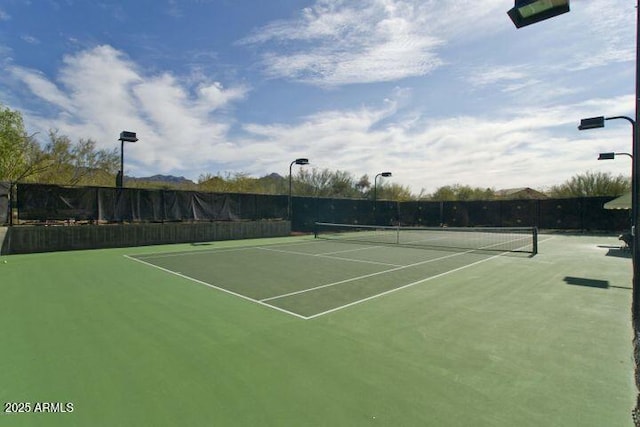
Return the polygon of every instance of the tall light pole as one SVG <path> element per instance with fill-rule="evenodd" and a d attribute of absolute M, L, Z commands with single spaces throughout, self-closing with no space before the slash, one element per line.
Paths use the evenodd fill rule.
<path fill-rule="evenodd" d="M 640 251 L 640 240 L 635 226 L 640 223 L 638 204 L 638 192 L 640 188 L 638 181 L 640 174 L 638 156 L 640 144 L 640 133 L 637 125 L 640 121 L 640 0 L 636 0 L 636 54 L 635 87 L 635 119 L 622 116 L 614 117 L 628 120 L 632 123 L 633 131 L 632 158 L 632 254 L 633 266 L 632 293 L 632 320 L 634 335 L 633 341 L 635 368 L 635 380 L 637 389 L 640 389 Z M 569 11 L 569 0 L 515 0 L 515 7 L 507 12 L 517 28 L 537 22 Z M 635 422 L 640 415 L 640 395 L 636 396 L 636 406 L 633 412 Z M 582 122 L 581 129 L 588 129 L 592 127 L 584 127 Z M 526 9 L 527 5 L 532 8 Z M 601 118 L 597 118 L 599 122 Z"/>
<path fill-rule="evenodd" d="M 375 203 L 377 199 L 377 180 L 379 176 L 386 177 L 391 177 L 393 173 L 389 172 L 381 172 L 376 175 L 374 179 L 374 194 L 373 198 L 374 206 L 374 211 L 375 209 Z"/>
<path fill-rule="evenodd" d="M 290 222 L 292 219 L 291 213 L 292 211 L 292 168 L 294 164 L 299 165 L 309 165 L 309 159 L 305 158 L 298 158 L 290 163 L 289 172 L 289 187 L 288 204 L 288 208 L 287 217 Z"/>
<path fill-rule="evenodd" d="M 640 342 L 640 329 L 638 324 L 640 315 L 640 241 L 637 227 L 640 222 L 640 210 L 638 206 L 640 185 L 639 181 L 640 175 L 638 156 L 640 148 L 640 133 L 637 125 L 640 120 L 640 0 L 636 0 L 636 62 L 635 85 L 635 119 L 625 116 L 604 117 L 600 116 L 582 120 L 579 129 L 583 130 L 604 127 L 604 120 L 623 119 L 631 123 L 632 128 L 632 241 L 633 278 L 632 287 L 632 318 L 634 329 L 634 353 L 638 353 Z M 640 373 L 637 368 L 640 362 L 636 357 L 636 386 L 640 389 Z M 640 415 L 640 396 L 636 405 L 635 413 Z"/>
<path fill-rule="evenodd" d="M 620 119 L 628 121 L 632 127 L 632 154 L 626 153 L 600 153 L 599 160 L 613 159 L 616 154 L 624 154 L 630 156 L 632 160 L 631 182 L 632 186 L 631 192 L 632 196 L 631 234 L 634 240 L 639 240 L 635 238 L 638 222 L 637 212 L 638 206 L 638 178 L 636 161 L 637 139 L 637 122 L 628 116 L 614 116 L 610 117 L 598 116 L 589 118 L 582 119 L 578 128 L 580 130 L 590 130 L 605 127 L 605 121 Z M 635 243 L 632 246 L 634 270 L 634 288 L 636 281 L 636 271 L 639 265 L 639 258 L 640 254 L 635 253 L 638 249 Z"/>
<path fill-rule="evenodd" d="M 138 139 L 135 132 L 125 131 L 121 131 L 119 140 L 121 143 L 121 153 L 120 170 L 116 178 L 116 187 L 121 188 L 124 186 L 124 142 L 129 142 L 134 143 L 138 141 Z"/>

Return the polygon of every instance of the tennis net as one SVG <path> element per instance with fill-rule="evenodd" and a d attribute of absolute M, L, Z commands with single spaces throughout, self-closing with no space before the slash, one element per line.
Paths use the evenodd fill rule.
<path fill-rule="evenodd" d="M 447 249 L 510 252 L 520 252 L 536 254 L 538 250 L 538 235 L 536 227 L 409 227 L 340 224 L 315 222 L 315 237 L 321 239 L 380 244 L 392 244 L 405 246 Z"/>

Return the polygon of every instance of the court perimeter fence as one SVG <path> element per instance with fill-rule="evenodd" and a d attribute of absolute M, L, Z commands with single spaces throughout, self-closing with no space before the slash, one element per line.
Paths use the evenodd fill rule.
<path fill-rule="evenodd" d="M 0 182 L 0 225 L 8 223 L 9 219 L 9 200 L 8 198 L 10 190 L 10 184 L 5 182 Z"/>
<path fill-rule="evenodd" d="M 23 253 L 170 243 L 284 236 L 294 231 L 313 232 L 315 221 L 329 223 L 420 226 L 489 227 L 535 226 L 540 229 L 578 231 L 621 231 L 630 229 L 630 212 L 626 210 L 606 210 L 603 205 L 614 197 L 591 197 L 531 200 L 453 201 L 414 201 L 402 202 L 310 197 L 292 197 L 290 207 L 288 195 L 270 195 L 96 187 L 73 187 L 19 183 L 14 188 L 6 183 L 0 183 L 0 224 L 18 225 L 10 227 L 0 227 L 0 254 Z M 635 303 L 632 310 L 634 336 L 640 335 L 640 316 Z M 634 340 L 634 354 L 639 354 L 638 342 Z M 41 226 L 63 224 L 75 226 Z"/>
<path fill-rule="evenodd" d="M 102 187 L 66 186 L 20 183 L 15 187 L 15 204 L 9 197 L 11 190 L 8 184 L 0 182 L 0 224 L 65 224 L 142 223 L 222 221 L 251 221 L 288 219 L 288 196 L 238 193 L 213 193 L 190 191 Z M 607 210 L 602 206 L 614 197 L 589 197 L 556 199 L 468 201 L 410 201 L 402 202 L 293 196 L 291 202 L 291 231 L 312 233 L 315 222 L 354 224 L 463 227 L 470 226 L 512 227 L 517 226 L 535 226 L 541 229 L 554 229 L 574 231 L 622 231 L 630 228 L 629 210 Z M 15 219 L 10 214 L 12 207 L 16 213 Z"/>

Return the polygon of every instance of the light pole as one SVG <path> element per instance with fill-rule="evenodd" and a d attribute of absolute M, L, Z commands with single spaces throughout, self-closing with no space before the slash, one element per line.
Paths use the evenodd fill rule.
<path fill-rule="evenodd" d="M 290 163 L 289 172 L 289 186 L 288 205 L 288 209 L 287 216 L 289 221 L 293 220 L 292 219 L 291 213 L 292 211 L 292 168 L 294 164 L 299 165 L 309 165 L 309 159 L 305 158 L 298 158 Z"/>
<path fill-rule="evenodd" d="M 631 122 L 633 129 L 632 162 L 632 254 L 633 265 L 632 298 L 632 321 L 634 334 L 633 338 L 636 387 L 640 389 L 640 371 L 639 367 L 640 359 L 640 265 L 640 243 L 635 228 L 640 222 L 638 216 L 640 209 L 638 209 L 638 178 L 640 174 L 638 155 L 640 144 L 640 133 L 636 124 L 640 122 L 640 0 L 636 0 L 636 49 L 635 92 L 635 118 L 631 119 L 625 116 L 610 117 L 609 119 L 620 118 Z M 535 23 L 569 11 L 569 0 L 515 0 L 515 7 L 507 12 L 517 28 Z M 640 415 L 640 395 L 636 395 L 636 406 L 633 412 L 634 419 Z M 604 126 L 604 117 L 599 117 L 591 123 L 599 127 Z M 594 128 L 588 123 L 581 123 L 580 130 Z M 602 122 L 602 126 L 597 125 Z"/>
<path fill-rule="evenodd" d="M 631 234 L 633 241 L 631 247 L 633 259 L 634 270 L 633 286 L 635 290 L 637 278 L 636 275 L 638 268 L 639 258 L 640 254 L 636 253 L 639 249 L 637 243 L 636 232 L 638 224 L 638 179 L 637 166 L 635 156 L 637 149 L 638 131 L 636 121 L 630 117 L 624 116 L 614 116 L 610 117 L 598 116 L 580 120 L 580 125 L 577 130 L 585 130 L 603 128 L 606 121 L 620 119 L 628 121 L 631 125 L 631 145 L 633 154 L 625 153 L 601 153 L 597 160 L 609 160 L 615 158 L 616 154 L 621 155 L 626 155 L 631 157 Z M 637 303 L 635 300 L 635 292 L 634 295 L 634 308 Z"/>
<path fill-rule="evenodd" d="M 604 127 L 604 120 L 621 119 L 629 121 L 632 125 L 632 249 L 633 271 L 632 294 L 632 318 L 634 333 L 634 354 L 638 354 L 640 337 L 639 319 L 640 311 L 640 240 L 637 234 L 637 226 L 640 222 L 638 204 L 639 177 L 640 173 L 638 157 L 640 142 L 640 135 L 637 124 L 640 120 L 640 0 L 636 1 L 636 51 L 635 94 L 635 120 L 626 116 L 617 116 L 606 118 L 602 116 L 581 120 L 580 130 Z M 640 361 L 636 356 L 636 386 L 640 389 L 638 366 Z M 634 413 L 640 414 L 640 395 Z"/>
<path fill-rule="evenodd" d="M 377 180 L 379 176 L 386 177 L 391 177 L 393 173 L 389 172 L 382 172 L 377 174 L 374 178 L 374 193 L 373 200 L 374 204 L 373 207 L 374 211 L 376 209 L 377 191 Z"/>
<path fill-rule="evenodd" d="M 121 153 L 120 170 L 116 178 L 116 187 L 121 188 L 124 186 L 124 142 L 128 142 L 135 143 L 138 139 L 135 132 L 125 131 L 121 131 L 119 140 L 121 143 Z"/>
<path fill-rule="evenodd" d="M 637 279 L 636 274 L 640 264 L 637 242 L 636 233 L 638 222 L 638 182 L 637 163 L 636 159 L 638 139 L 637 130 L 637 122 L 633 119 L 627 116 L 614 116 L 610 117 L 599 116 L 582 119 L 578 128 L 580 130 L 590 130 L 605 127 L 605 121 L 620 119 L 628 121 L 632 127 L 632 154 L 626 153 L 600 153 L 598 160 L 605 160 L 612 159 L 617 155 L 628 155 L 632 160 L 632 169 L 631 180 L 632 187 L 631 191 L 632 197 L 632 205 L 631 234 L 633 237 L 632 252 L 634 268 L 634 290 Z"/>

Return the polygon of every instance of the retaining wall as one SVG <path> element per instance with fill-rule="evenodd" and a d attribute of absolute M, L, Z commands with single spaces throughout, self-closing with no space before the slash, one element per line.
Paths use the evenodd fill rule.
<path fill-rule="evenodd" d="M 291 231 L 291 223 L 287 221 L 248 221 L 244 222 L 171 223 L 92 225 L 14 226 L 5 228 L 6 234 L 0 241 L 1 255 L 72 250 L 125 247 L 179 243 L 185 243 L 287 236 Z"/>

